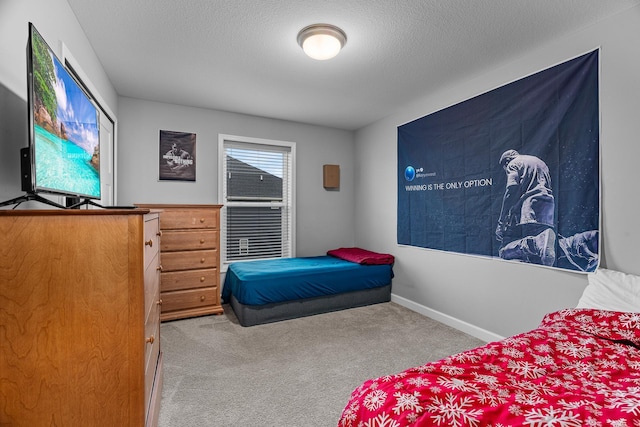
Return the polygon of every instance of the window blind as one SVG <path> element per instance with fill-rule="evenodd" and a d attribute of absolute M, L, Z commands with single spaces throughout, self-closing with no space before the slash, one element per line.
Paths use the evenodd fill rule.
<path fill-rule="evenodd" d="M 291 256 L 292 204 L 292 159 L 290 147 L 251 143 L 236 141 L 224 141 L 224 187 L 223 191 L 225 210 L 223 219 L 226 225 L 225 252 L 227 262 L 256 259 L 287 257 Z"/>

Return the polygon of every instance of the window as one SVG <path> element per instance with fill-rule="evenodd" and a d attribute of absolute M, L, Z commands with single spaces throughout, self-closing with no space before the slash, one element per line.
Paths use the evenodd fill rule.
<path fill-rule="evenodd" d="M 294 255 L 294 178 L 295 143 L 225 135 L 219 135 L 219 155 L 221 176 L 219 180 L 220 199 L 223 204 L 221 220 L 222 227 L 221 242 L 222 250 L 221 257 L 224 263 L 248 260 L 290 257 Z"/>

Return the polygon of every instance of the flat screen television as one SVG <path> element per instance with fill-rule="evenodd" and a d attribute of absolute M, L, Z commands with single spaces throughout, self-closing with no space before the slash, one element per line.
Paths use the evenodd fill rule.
<path fill-rule="evenodd" d="M 29 159 L 29 175 L 25 178 L 23 170 L 23 190 L 30 194 L 47 193 L 88 200 L 101 198 L 100 169 L 100 156 L 99 113 L 98 109 L 82 86 L 56 56 L 32 23 L 29 23 L 29 34 L 27 55 Z"/>

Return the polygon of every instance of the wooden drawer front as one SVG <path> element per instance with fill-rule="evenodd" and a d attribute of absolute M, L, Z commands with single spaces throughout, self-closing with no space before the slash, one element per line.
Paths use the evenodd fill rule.
<path fill-rule="evenodd" d="M 152 386 L 148 412 L 147 413 L 145 427 L 157 427 L 158 425 L 163 382 L 163 354 L 160 350 L 155 373 L 153 380 L 153 386 Z"/>
<path fill-rule="evenodd" d="M 218 220 L 218 209 L 168 209 L 162 212 L 160 221 L 162 229 L 182 229 L 217 228 Z"/>
<path fill-rule="evenodd" d="M 161 245 L 162 251 L 191 250 L 213 249 L 217 249 L 218 239 L 218 231 L 208 230 L 206 231 L 165 231 L 162 236 L 162 240 Z"/>
<path fill-rule="evenodd" d="M 145 408 L 148 408 L 153 388 L 160 349 L 160 329 L 159 314 L 158 314 L 155 321 L 150 324 L 145 325 L 145 339 L 146 337 L 145 350 Z"/>
<path fill-rule="evenodd" d="M 148 319 L 154 310 L 157 310 L 158 303 L 160 296 L 160 282 L 161 278 L 159 268 L 158 270 L 159 253 L 145 270 L 144 277 L 145 319 Z"/>
<path fill-rule="evenodd" d="M 204 288 L 164 293 L 162 294 L 163 306 L 162 312 L 167 312 L 214 305 L 219 305 L 219 297 L 218 288 Z"/>
<path fill-rule="evenodd" d="M 171 252 L 161 252 L 161 263 L 163 271 L 175 271 L 197 269 L 213 268 L 217 266 L 218 254 L 217 250 L 203 250 L 201 251 Z"/>
<path fill-rule="evenodd" d="M 160 289 L 160 271 L 159 267 L 160 255 L 158 251 L 158 245 L 155 245 L 156 252 L 153 258 L 146 267 L 144 275 L 145 315 L 144 337 L 145 341 L 144 345 L 145 351 L 144 365 L 145 369 L 145 384 L 144 399 L 145 408 L 149 407 L 154 391 L 155 377 L 158 372 L 157 367 L 160 351 L 160 316 L 161 312 Z M 157 218 L 154 224 L 158 225 Z"/>
<path fill-rule="evenodd" d="M 208 287 L 218 287 L 219 279 L 219 273 L 217 269 L 213 268 L 214 269 L 196 270 L 185 271 L 163 272 L 161 275 L 161 288 L 162 292 L 166 292 L 186 289 Z"/>
<path fill-rule="evenodd" d="M 144 250 L 145 268 L 148 266 L 158 252 L 160 246 L 159 227 L 158 219 L 157 215 L 145 215 L 144 234 Z"/>
<path fill-rule="evenodd" d="M 160 273 L 153 264 L 145 273 L 144 279 L 145 291 L 145 305 L 146 309 L 145 314 L 145 368 L 155 356 L 156 360 L 159 347 L 159 331 L 161 306 L 159 280 L 160 282 Z"/>

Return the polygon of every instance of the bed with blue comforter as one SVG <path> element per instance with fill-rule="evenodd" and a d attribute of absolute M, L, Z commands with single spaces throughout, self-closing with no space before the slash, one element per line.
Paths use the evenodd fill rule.
<path fill-rule="evenodd" d="M 223 301 L 230 304 L 241 325 L 249 326 L 294 318 L 354 307 L 389 301 L 393 274 L 393 257 L 386 258 L 387 262 L 362 263 L 362 257 L 351 260 L 332 255 L 238 262 L 230 265 L 227 271 L 222 292 Z M 354 248 L 349 248 L 352 254 Z"/>

